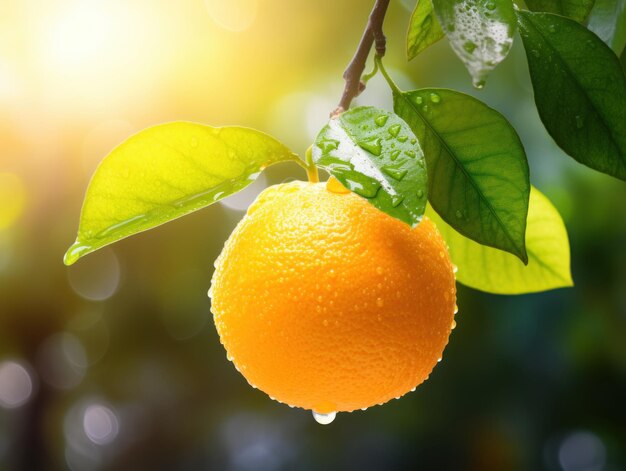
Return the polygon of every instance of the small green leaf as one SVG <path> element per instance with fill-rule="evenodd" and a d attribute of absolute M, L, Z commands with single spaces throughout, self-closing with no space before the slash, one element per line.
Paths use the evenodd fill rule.
<path fill-rule="evenodd" d="M 621 54 L 626 46 L 626 0 L 596 0 L 588 21 L 588 28 L 602 39 L 617 55 Z"/>
<path fill-rule="evenodd" d="M 454 51 L 465 65 L 471 76 L 475 87 L 482 88 L 488 75 L 507 55 L 512 45 L 516 27 L 516 18 L 511 0 L 433 0 L 434 9 Z"/>
<path fill-rule="evenodd" d="M 408 60 L 412 60 L 415 57 L 422 51 L 439 40 L 444 36 L 441 26 L 434 12 L 432 0 L 419 0 L 413 12 L 411 17 L 407 34 L 407 52 Z"/>
<path fill-rule="evenodd" d="M 464 235 L 480 243 L 511 252 L 527 263 L 524 237 L 530 187 L 528 163 L 522 144 L 514 129 L 502 115 L 471 96 L 451 90 L 441 89 L 422 89 L 408 92 L 394 92 L 394 109 L 409 125 L 419 140 L 426 158 L 429 182 L 429 201 L 443 219 Z"/>
<path fill-rule="evenodd" d="M 566 229 L 558 212 L 546 197 L 533 187 L 530 194 L 530 201 L 526 234 L 526 246 L 529 258 L 528 265 L 524 265 L 515 257 L 509 254 L 477 243 L 461 235 L 448 225 L 429 207 L 425 214 L 435 222 L 442 236 L 448 245 L 452 261 L 458 267 L 457 280 L 467 286 L 484 291 L 501 294 L 518 294 L 536 292 L 563 287 L 573 286 L 570 270 L 570 251 Z"/>
<path fill-rule="evenodd" d="M 239 127 L 214 128 L 206 125 L 184 122 L 174 122 L 148 128 L 131 137 L 111 152 L 99 165 L 88 187 L 81 214 L 77 240 L 67 252 L 63 261 L 69 266 L 83 256 L 113 242 L 164 223 L 209 205 L 242 189 L 252 182 L 265 167 L 277 162 L 296 159 L 290 150 L 270 136 L 255 130 Z"/>
<path fill-rule="evenodd" d="M 313 160 L 317 166 L 326 170 L 353 192 L 368 199 L 370 203 L 384 212 L 414 227 L 421 221 L 427 201 L 427 175 L 423 154 L 414 134 L 406 123 L 394 113 L 372 107 L 356 107 L 331 120 L 318 134 L 313 149 Z"/>
<path fill-rule="evenodd" d="M 526 51 L 536 104 L 542 122 L 556 143 L 567 153 L 580 163 L 626 181 L 626 78 L 617 57 L 597 36 L 573 20 L 547 13 L 534 13 L 521 10 L 518 14 L 521 35 Z"/>
<path fill-rule="evenodd" d="M 526 0 L 525 2 L 529 9 L 533 11 L 554 13 L 559 15 L 568 17 L 579 22 L 582 22 L 586 19 L 594 5 L 594 0 Z"/>

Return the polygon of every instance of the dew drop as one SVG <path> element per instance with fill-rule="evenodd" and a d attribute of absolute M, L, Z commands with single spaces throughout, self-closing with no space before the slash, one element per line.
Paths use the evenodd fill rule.
<path fill-rule="evenodd" d="M 380 156 L 382 151 L 381 140 L 380 138 L 372 138 L 356 142 L 361 148 L 369 152 L 375 156 Z"/>
<path fill-rule="evenodd" d="M 461 210 L 456 210 L 455 215 L 459 219 L 463 217 L 463 214 Z"/>
<path fill-rule="evenodd" d="M 376 125 L 380 127 L 384 126 L 386 123 L 388 119 L 388 116 L 386 115 L 379 115 L 375 120 Z"/>
<path fill-rule="evenodd" d="M 455 320 L 453 320 L 451 324 L 451 330 L 454 330 L 456 328 L 457 324 Z"/>
<path fill-rule="evenodd" d="M 552 24 L 548 26 L 548 31 L 551 33 L 555 33 L 556 31 L 556 26 Z"/>
<path fill-rule="evenodd" d="M 317 145 L 324 153 L 329 152 L 338 148 L 339 144 L 339 141 L 332 139 L 327 139 L 325 138 L 318 142 Z"/>
<path fill-rule="evenodd" d="M 441 101 L 441 97 L 437 94 L 436 93 L 432 93 L 431 92 L 430 97 L 431 102 L 436 104 L 440 102 Z"/>
<path fill-rule="evenodd" d="M 376 269 L 376 273 L 380 275 L 384 274 L 383 273 L 383 268 L 379 266 Z"/>
<path fill-rule="evenodd" d="M 453 315 L 454 314 L 456 315 L 458 312 L 458 307 L 455 303 Z"/>
<path fill-rule="evenodd" d="M 383 166 L 381 169 L 384 173 L 398 181 L 402 180 L 407 173 L 407 170 L 404 170 L 391 167 L 387 166 Z"/>
<path fill-rule="evenodd" d="M 438 363 L 442 361 L 442 358 L 441 357 L 437 359 L 437 361 Z"/>
<path fill-rule="evenodd" d="M 496 6 L 497 5 L 493 2 L 489 2 L 485 5 L 487 9 L 491 11 L 495 10 Z"/>
<path fill-rule="evenodd" d="M 323 320 L 323 324 L 326 328 L 328 325 L 328 320 L 326 319 Z"/>
<path fill-rule="evenodd" d="M 417 194 L 417 197 L 421 199 L 424 195 L 424 191 L 420 189 L 421 190 L 418 190 L 416 194 Z"/>
<path fill-rule="evenodd" d="M 418 96 L 415 99 L 416 104 L 421 105 L 423 101 L 422 97 Z"/>
<path fill-rule="evenodd" d="M 472 54 L 476 48 L 477 47 L 476 44 L 470 41 L 468 41 L 463 44 L 463 48 L 470 54 Z"/>
<path fill-rule="evenodd" d="M 316 422 L 322 425 L 327 425 L 331 423 L 335 420 L 336 416 L 336 412 L 332 412 L 325 414 L 318 413 L 312 410 L 312 414 Z"/>
<path fill-rule="evenodd" d="M 367 409 L 367 407 L 363 407 L 365 408 L 361 408 L 361 411 L 366 411 Z"/>
<path fill-rule="evenodd" d="M 411 150 L 407 150 L 406 152 L 405 150 L 405 154 L 411 158 L 415 158 L 416 157 L 416 153 L 415 152 Z"/>
<path fill-rule="evenodd" d="M 409 391 L 411 392 L 415 392 L 416 391 L 416 387 L 414 387 Z"/>
<path fill-rule="evenodd" d="M 397 137 L 401 129 L 401 125 L 400 124 L 396 124 L 392 126 L 388 130 L 392 137 Z"/>
<path fill-rule="evenodd" d="M 391 161 L 395 161 L 400 154 L 401 152 L 400 150 L 396 149 L 391 152 L 390 157 Z"/>
<path fill-rule="evenodd" d="M 458 267 L 455 265 L 453 265 L 453 273 L 457 274 L 456 273 L 458 272 Z"/>
<path fill-rule="evenodd" d="M 366 198 L 371 198 L 375 197 L 381 185 L 376 182 L 366 183 L 353 187 L 352 190 L 357 194 Z"/>
<path fill-rule="evenodd" d="M 407 141 L 408 137 L 409 136 L 400 136 L 397 138 L 399 142 L 403 143 Z"/>
<path fill-rule="evenodd" d="M 391 203 L 393 207 L 397 207 L 404 199 L 404 197 L 399 195 L 393 195 L 391 198 Z"/>
<path fill-rule="evenodd" d="M 383 307 L 384 305 L 384 300 L 381 298 L 377 298 L 376 303 L 378 307 Z"/>

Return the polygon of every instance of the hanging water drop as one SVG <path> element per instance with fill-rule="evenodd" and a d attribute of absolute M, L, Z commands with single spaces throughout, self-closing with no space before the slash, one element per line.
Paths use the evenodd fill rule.
<path fill-rule="evenodd" d="M 323 425 L 327 425 L 333 422 L 336 417 L 336 412 L 332 412 L 325 414 L 318 413 L 312 410 L 312 414 L 314 418 L 319 424 Z"/>
<path fill-rule="evenodd" d="M 451 324 L 451 330 L 454 330 L 456 328 L 457 324 L 455 320 L 453 320 Z"/>
<path fill-rule="evenodd" d="M 474 79 L 472 83 L 474 87 L 474 88 L 479 89 L 479 90 L 484 88 L 485 84 L 485 80 L 479 79 Z"/>

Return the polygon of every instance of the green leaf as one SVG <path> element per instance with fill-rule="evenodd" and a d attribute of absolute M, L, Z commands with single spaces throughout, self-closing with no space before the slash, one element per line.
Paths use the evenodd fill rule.
<path fill-rule="evenodd" d="M 412 60 L 415 57 L 422 51 L 439 40 L 444 36 L 441 26 L 433 10 L 432 0 L 419 0 L 411 16 L 409 27 L 407 34 L 407 52 L 408 60 Z"/>
<path fill-rule="evenodd" d="M 521 36 L 525 46 L 536 103 L 542 122 L 555 141 L 565 152 L 584 165 L 624 180 L 626 179 L 626 79 L 618 58 L 597 36 L 573 20 L 547 13 L 534 13 L 522 11 L 518 13 Z"/>
<path fill-rule="evenodd" d="M 546 12 L 553 13 L 571 18 L 579 22 L 583 22 L 587 17 L 592 9 L 595 0 L 524 0 L 530 10 L 540 12 Z"/>
<path fill-rule="evenodd" d="M 477 243 L 461 235 L 448 225 L 429 207 L 426 213 L 428 217 L 434 221 L 449 248 L 451 258 L 458 268 L 457 280 L 467 286 L 484 291 L 501 294 L 518 294 L 543 291 L 556 288 L 573 286 L 570 270 L 570 251 L 566 229 L 558 212 L 546 197 L 533 187 L 531 191 L 526 236 L 526 243 L 529 259 L 528 265 L 524 265 L 515 257 L 509 254 Z"/>
<path fill-rule="evenodd" d="M 480 88 L 484 86 L 487 75 L 506 57 L 511 47 L 516 29 L 516 18 L 511 0 L 433 0 L 434 9 L 454 51 L 465 65 L 471 76 L 475 87 Z"/>
<path fill-rule="evenodd" d="M 596 0 L 588 21 L 588 28 L 598 36 L 617 54 L 621 54 L 626 46 L 626 0 Z"/>
<path fill-rule="evenodd" d="M 427 175 L 423 154 L 414 134 L 406 123 L 394 113 L 372 107 L 356 107 L 333 119 L 321 130 L 316 139 L 312 155 L 316 165 L 326 170 L 350 190 L 363 197 L 380 210 L 412 226 L 416 226 L 422 219 L 427 200 Z"/>
<path fill-rule="evenodd" d="M 429 182 L 429 201 L 443 219 L 464 235 L 480 243 L 511 252 L 527 263 L 524 237 L 530 188 L 528 163 L 522 144 L 514 129 L 502 115 L 471 96 L 451 90 L 441 89 L 421 89 L 408 92 L 394 91 L 394 109 L 409 125 L 419 140 L 426 158 Z"/>
<path fill-rule="evenodd" d="M 214 128 L 206 125 L 184 122 L 174 122 L 148 128 L 131 137 L 112 151 L 99 165 L 88 187 L 80 218 L 77 240 L 67 252 L 64 261 L 69 266 L 83 256 L 113 242 L 164 223 L 209 205 L 242 189 L 252 182 L 265 167 L 277 162 L 296 159 L 290 150 L 270 136 L 255 130 L 239 127 Z"/>

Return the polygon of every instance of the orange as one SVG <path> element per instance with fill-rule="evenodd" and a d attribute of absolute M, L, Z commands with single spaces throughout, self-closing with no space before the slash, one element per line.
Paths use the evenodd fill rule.
<path fill-rule="evenodd" d="M 424 381 L 441 357 L 453 324 L 456 296 L 454 271 L 445 243 L 432 222 L 425 217 L 415 229 L 382 212 L 332 179 L 328 184 L 297 182 L 273 186 L 262 192 L 233 232 L 217 260 L 210 293 L 215 324 L 228 356 L 251 385 L 260 389 L 276 400 L 322 414 L 366 408 L 403 395 Z"/>

